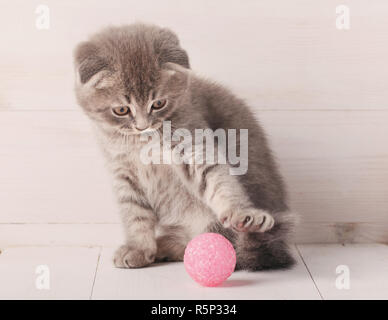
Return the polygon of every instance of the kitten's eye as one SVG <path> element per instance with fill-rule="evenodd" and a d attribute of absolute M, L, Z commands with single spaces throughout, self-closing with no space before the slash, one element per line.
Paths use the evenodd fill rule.
<path fill-rule="evenodd" d="M 116 107 L 112 108 L 113 113 L 118 116 L 123 116 L 127 115 L 130 111 L 129 107 L 123 106 L 119 107 Z"/>
<path fill-rule="evenodd" d="M 162 100 L 157 100 L 153 102 L 152 107 L 152 109 L 159 110 L 163 108 L 166 104 L 167 103 L 167 99 L 160 99 Z"/>

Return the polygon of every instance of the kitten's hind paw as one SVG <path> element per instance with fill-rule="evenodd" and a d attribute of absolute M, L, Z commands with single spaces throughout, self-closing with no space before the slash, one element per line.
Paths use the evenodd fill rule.
<path fill-rule="evenodd" d="M 113 259 L 114 265 L 118 268 L 139 268 L 144 267 L 154 262 L 155 258 L 155 253 L 151 250 L 146 250 L 138 249 L 131 247 L 127 245 L 121 245 L 116 251 Z"/>
<path fill-rule="evenodd" d="M 243 209 L 225 212 L 220 216 L 220 221 L 224 227 L 233 229 L 238 232 L 264 232 L 269 230 L 273 227 L 275 223 L 274 219 L 271 214 L 263 210 L 252 208 L 248 209 Z"/>

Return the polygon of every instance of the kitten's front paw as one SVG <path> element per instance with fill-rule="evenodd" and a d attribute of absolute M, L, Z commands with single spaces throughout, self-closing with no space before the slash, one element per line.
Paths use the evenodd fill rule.
<path fill-rule="evenodd" d="M 250 209 L 246 209 L 231 211 L 224 212 L 220 217 L 220 221 L 224 227 L 233 229 L 239 232 L 264 232 L 270 230 L 274 225 L 275 221 L 271 214 L 263 210 L 252 208 Z"/>
<path fill-rule="evenodd" d="M 156 252 L 150 249 L 139 249 L 126 245 L 121 245 L 116 251 L 114 255 L 113 261 L 115 266 L 119 268 L 139 268 L 144 267 L 154 262 Z"/>

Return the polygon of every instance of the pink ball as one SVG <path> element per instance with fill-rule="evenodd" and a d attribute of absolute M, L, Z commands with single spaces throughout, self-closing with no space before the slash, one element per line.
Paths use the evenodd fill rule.
<path fill-rule="evenodd" d="M 190 241 L 185 250 L 184 259 L 184 263 L 186 270 L 193 280 L 204 286 L 217 286 L 227 279 L 234 271 L 236 263 L 236 253 L 231 243 L 226 238 L 219 234 L 213 233 L 205 233 L 199 235 Z"/>

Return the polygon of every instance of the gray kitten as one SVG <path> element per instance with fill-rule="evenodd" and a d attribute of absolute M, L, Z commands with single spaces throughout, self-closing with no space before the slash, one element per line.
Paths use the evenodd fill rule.
<path fill-rule="evenodd" d="M 95 125 L 96 132 L 114 179 L 114 184 L 127 241 L 115 253 L 114 262 L 117 267 L 130 268 L 143 267 L 157 261 L 167 260 L 182 261 L 186 244 L 196 235 L 206 232 L 215 232 L 223 234 L 233 243 L 237 254 L 237 269 L 259 270 L 290 267 L 294 262 L 287 245 L 288 236 L 293 227 L 293 215 L 289 213 L 283 184 L 262 130 L 248 107 L 225 88 L 196 76 L 190 69 L 188 56 L 181 47 L 175 34 L 167 29 L 141 24 L 136 24 L 123 27 L 111 27 L 93 36 L 89 41 L 79 44 L 75 52 L 76 79 L 76 94 L 79 103 Z M 140 159 L 140 151 L 146 142 L 139 140 L 142 132 L 161 132 L 163 121 L 171 121 L 172 128 L 185 128 L 192 132 L 196 129 L 248 129 L 248 170 L 245 175 L 229 175 L 230 164 L 144 164 Z"/>

